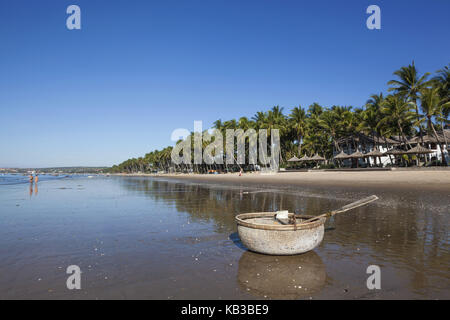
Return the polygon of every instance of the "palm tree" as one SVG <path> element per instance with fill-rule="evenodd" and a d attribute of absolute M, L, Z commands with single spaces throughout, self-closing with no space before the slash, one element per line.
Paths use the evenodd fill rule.
<path fill-rule="evenodd" d="M 433 79 L 435 82 L 435 87 L 439 87 L 439 94 L 442 100 L 441 103 L 445 103 L 450 101 L 450 64 L 441 69 L 437 71 L 437 75 Z M 442 128 L 444 131 L 444 122 L 448 124 L 449 113 L 450 115 L 450 107 L 445 105 L 442 109 L 441 115 L 437 116 L 437 118 L 441 123 Z M 446 146 L 447 144 L 448 146 L 446 137 L 444 132 L 443 132 Z"/>
<path fill-rule="evenodd" d="M 412 104 L 399 95 L 389 95 L 383 102 L 381 110 L 382 117 L 379 122 L 379 126 L 385 124 L 391 123 L 393 125 L 397 126 L 398 131 L 403 140 L 403 142 L 411 147 L 407 140 L 404 130 L 404 126 L 412 121 L 416 117 L 412 111 Z"/>
<path fill-rule="evenodd" d="M 278 106 L 274 106 L 272 109 L 267 112 L 266 121 L 262 124 L 262 128 L 267 130 L 267 134 L 268 138 L 272 136 L 272 132 L 275 128 L 279 130 L 280 142 L 280 149 L 281 147 L 280 157 L 281 163 L 283 160 L 283 153 L 286 154 L 286 148 L 283 144 L 284 139 L 283 138 L 288 130 L 286 125 L 287 121 L 286 117 L 283 113 L 283 109 Z"/>
<path fill-rule="evenodd" d="M 234 129 L 234 130 L 238 129 L 238 125 L 236 120 L 235 119 L 231 119 L 233 120 L 226 121 L 223 123 L 223 127 L 226 129 Z"/>
<path fill-rule="evenodd" d="M 273 108 L 266 113 L 264 118 L 262 122 L 260 122 L 259 127 L 263 129 L 267 129 L 267 133 L 269 138 L 271 135 L 271 131 L 274 129 L 278 129 L 280 132 L 280 137 L 286 130 L 285 123 L 286 119 L 285 115 L 283 115 L 282 111 L 284 110 L 278 106 L 274 106 Z"/>
<path fill-rule="evenodd" d="M 320 127 L 324 129 L 326 133 L 330 136 L 335 148 L 337 151 L 341 151 L 341 150 L 337 142 L 337 136 L 338 124 L 337 117 L 333 110 L 325 110 L 320 116 L 318 120 L 318 123 Z"/>
<path fill-rule="evenodd" d="M 249 120 L 247 117 L 241 117 L 238 122 L 238 124 L 239 128 L 245 131 L 249 129 L 254 127 L 254 122 Z"/>
<path fill-rule="evenodd" d="M 420 120 L 419 109 L 417 106 L 417 101 L 419 98 L 419 94 L 423 89 L 431 86 L 433 82 L 432 80 L 427 80 L 430 74 L 427 72 L 420 77 L 413 60 L 412 64 L 406 67 L 402 67 L 398 70 L 393 73 L 395 75 L 400 79 L 398 80 L 390 80 L 387 85 L 391 85 L 394 87 L 389 88 L 388 91 L 394 91 L 399 94 L 402 95 L 414 103 L 415 107 L 416 117 L 419 124 Z M 423 135 L 422 130 L 422 126 L 419 125 L 419 129 L 421 140 Z"/>
<path fill-rule="evenodd" d="M 352 127 L 348 125 L 353 117 L 353 113 L 351 111 L 352 107 L 350 106 L 333 106 L 331 109 L 335 115 L 336 119 L 336 133 L 337 137 L 342 137 L 347 136 L 352 133 Z"/>
<path fill-rule="evenodd" d="M 302 139 L 305 133 L 306 129 L 306 113 L 304 109 L 300 106 L 293 108 L 289 117 L 290 127 L 294 130 L 297 141 L 298 147 L 298 155 L 301 156 L 301 149 Z"/>
<path fill-rule="evenodd" d="M 219 120 L 217 120 L 213 123 L 213 127 L 218 130 L 222 131 L 224 126 L 220 118 Z"/>
<path fill-rule="evenodd" d="M 423 89 L 431 86 L 433 80 L 427 80 L 430 74 L 428 72 L 421 76 L 420 77 L 413 61 L 412 64 L 406 67 L 403 67 L 393 73 L 395 75 L 400 79 L 398 80 L 390 80 L 387 85 L 393 85 L 393 87 L 389 88 L 388 91 L 394 91 L 410 99 L 415 103 L 419 97 L 419 92 Z"/>
<path fill-rule="evenodd" d="M 450 101 L 444 102 L 439 93 L 440 88 L 438 87 L 428 89 L 423 89 L 421 97 L 421 108 L 427 123 L 428 128 L 432 131 L 435 138 L 441 149 L 442 161 L 445 166 L 447 166 L 447 161 L 445 155 L 444 149 L 444 145 L 440 143 L 440 140 L 435 129 L 432 119 L 434 117 L 438 117 L 442 115 L 442 110 L 450 106 Z M 445 133 L 443 130 L 443 134 L 445 137 Z"/>
<path fill-rule="evenodd" d="M 450 107 L 444 103 L 450 101 L 450 64 L 441 69 L 437 71 L 437 75 L 433 79 L 435 82 L 435 86 L 439 88 L 439 93 L 442 100 L 441 102 L 445 105 L 442 108 L 440 115 L 437 115 L 436 118 L 439 122 L 440 121 L 443 132 L 444 140 L 445 145 L 448 146 L 447 138 L 444 131 L 445 127 L 444 123 L 448 123 L 449 121 Z"/>
<path fill-rule="evenodd" d="M 435 86 L 439 87 L 439 93 L 441 97 L 445 102 L 450 101 L 450 64 L 439 70 L 437 70 L 437 74 L 433 79 L 434 82 L 435 80 Z"/>
<path fill-rule="evenodd" d="M 381 136 L 379 128 L 377 126 L 381 118 L 381 110 L 384 99 L 383 95 L 381 92 L 379 95 L 375 94 L 371 95 L 370 99 L 367 100 L 362 116 L 362 120 L 358 128 L 362 131 L 371 135 L 374 143 L 374 148 L 377 149 L 377 141 L 375 138 L 375 133 L 377 134 L 377 138 Z"/>
<path fill-rule="evenodd" d="M 382 108 L 382 104 L 384 100 L 383 92 L 379 94 L 375 94 L 371 95 L 370 99 L 367 100 L 365 107 L 366 110 L 370 109 L 371 110 L 376 114 L 379 116 L 381 108 Z"/>
<path fill-rule="evenodd" d="M 317 103 L 314 103 L 308 107 L 308 115 L 314 115 L 319 116 L 323 111 L 323 107 Z"/>
<path fill-rule="evenodd" d="M 256 113 L 255 116 L 252 117 L 252 119 L 255 123 L 256 127 L 256 129 L 260 129 L 262 124 L 266 121 L 267 115 L 265 112 L 260 111 Z"/>

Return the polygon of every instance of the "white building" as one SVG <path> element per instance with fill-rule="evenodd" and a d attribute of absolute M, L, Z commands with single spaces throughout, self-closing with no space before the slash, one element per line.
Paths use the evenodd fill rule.
<path fill-rule="evenodd" d="M 337 140 L 336 142 L 340 150 L 335 147 L 333 154 L 334 157 L 341 153 L 339 158 L 343 156 L 342 151 L 347 155 L 351 155 L 356 152 L 360 152 L 365 155 L 369 153 L 377 150 L 384 155 L 377 157 L 368 156 L 361 158 L 350 158 L 339 160 L 342 165 L 348 167 L 360 167 L 377 166 L 398 165 L 401 161 L 400 155 L 389 155 L 389 153 L 395 150 L 405 151 L 409 149 L 409 146 L 414 147 L 419 143 L 424 147 L 432 151 L 431 153 L 419 156 L 420 161 L 420 165 L 434 161 L 442 161 L 441 145 L 444 145 L 444 153 L 448 165 L 450 165 L 450 160 L 448 154 L 448 150 L 450 139 L 450 130 L 445 129 L 443 134 L 442 130 L 438 134 L 439 144 L 433 135 L 426 135 L 421 138 L 418 136 L 408 139 L 406 147 L 399 137 L 394 137 L 394 139 L 380 137 L 375 134 L 371 135 L 366 135 L 361 133 Z"/>

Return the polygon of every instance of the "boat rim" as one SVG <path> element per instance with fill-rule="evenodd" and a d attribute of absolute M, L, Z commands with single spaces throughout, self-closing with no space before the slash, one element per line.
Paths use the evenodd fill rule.
<path fill-rule="evenodd" d="M 257 213 L 245 213 L 236 215 L 235 219 L 237 222 L 237 224 L 246 227 L 256 229 L 266 230 L 283 231 L 295 231 L 316 228 L 324 224 L 327 218 L 322 217 L 307 223 L 298 223 L 295 227 L 293 224 L 287 225 L 271 225 L 258 223 L 248 222 L 244 220 L 255 218 L 259 218 L 274 217 L 277 212 L 259 212 Z M 315 217 L 311 215 L 299 215 L 295 214 L 296 218 L 309 219 Z"/>

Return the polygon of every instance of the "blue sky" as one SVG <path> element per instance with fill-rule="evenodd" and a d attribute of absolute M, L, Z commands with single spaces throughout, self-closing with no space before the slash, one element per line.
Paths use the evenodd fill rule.
<path fill-rule="evenodd" d="M 47 1 L 1 0 L 0 5 L 0 167 L 91 166 L 111 165 L 171 144 L 170 135 L 175 128 L 193 129 L 193 120 L 202 120 L 205 128 L 216 121 L 251 115 L 279 104 L 287 111 L 299 104 L 305 107 L 314 102 L 324 105 L 363 105 L 370 95 L 387 89 L 386 82 L 393 78 L 392 72 L 414 60 L 420 72 L 433 72 L 450 62 L 449 20 L 450 4 L 449 0 L 413 1 L 348 0 L 344 1 L 215 1 L 139 1 L 61 0 Z M 67 30 L 66 25 L 66 8 L 73 3 L 81 7 L 82 30 Z M 381 30 L 367 30 L 365 9 L 373 3 L 381 7 Z"/>

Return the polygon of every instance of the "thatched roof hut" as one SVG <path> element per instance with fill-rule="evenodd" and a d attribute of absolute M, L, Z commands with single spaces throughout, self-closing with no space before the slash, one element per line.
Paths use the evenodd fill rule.
<path fill-rule="evenodd" d="M 447 139 L 447 143 L 450 139 L 450 130 L 447 129 L 442 131 L 442 130 L 437 132 L 438 139 L 437 141 L 436 137 L 432 134 L 423 135 L 423 136 L 421 140 L 420 136 L 415 136 L 408 140 L 409 145 L 410 144 L 417 144 L 422 142 L 422 139 L 424 143 L 444 143 Z"/>
<path fill-rule="evenodd" d="M 384 156 L 384 153 L 380 152 L 380 151 L 376 149 L 372 151 L 365 154 L 366 157 L 380 157 Z"/>
<path fill-rule="evenodd" d="M 310 158 L 310 160 L 315 161 L 325 161 L 325 158 L 324 158 L 320 156 L 316 153 L 313 157 Z"/>
<path fill-rule="evenodd" d="M 303 161 L 310 161 L 311 159 L 311 158 L 305 155 L 303 157 L 298 160 Z"/>
<path fill-rule="evenodd" d="M 358 151 L 355 152 L 350 155 L 349 154 L 349 158 L 364 158 L 365 156 L 364 154 Z"/>
<path fill-rule="evenodd" d="M 419 145 L 417 145 L 417 146 L 407 151 L 406 150 L 406 154 L 424 154 L 433 153 L 433 151 L 427 148 L 425 148 Z"/>
<path fill-rule="evenodd" d="M 347 154 L 343 151 L 342 150 L 339 154 L 334 157 L 334 159 L 340 160 L 342 159 L 346 159 L 350 158 L 348 154 Z"/>
<path fill-rule="evenodd" d="M 297 162 L 301 160 L 295 156 L 294 156 L 286 161 L 291 162 Z"/>
<path fill-rule="evenodd" d="M 388 150 L 385 154 L 390 155 L 399 155 L 406 154 L 407 152 L 407 151 L 399 149 L 390 149 L 392 150 Z"/>

